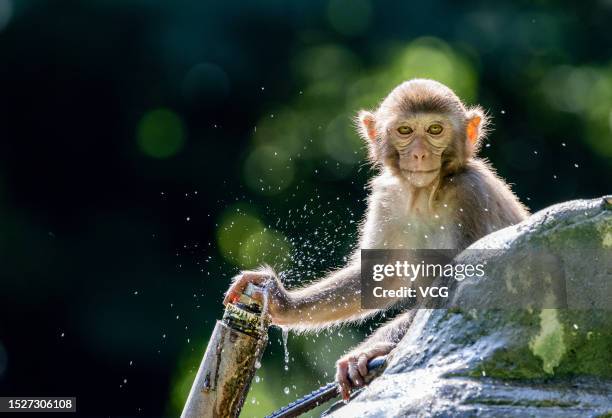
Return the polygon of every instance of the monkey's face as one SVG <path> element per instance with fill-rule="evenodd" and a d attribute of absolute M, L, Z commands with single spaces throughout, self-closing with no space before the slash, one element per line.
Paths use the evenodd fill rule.
<path fill-rule="evenodd" d="M 414 79 L 400 84 L 385 98 L 374 112 L 360 110 L 358 117 L 358 129 L 361 136 L 368 144 L 370 160 L 377 165 L 384 165 L 391 173 L 418 188 L 429 186 L 441 177 L 457 171 L 477 152 L 479 143 L 487 126 L 487 117 L 479 106 L 466 108 L 452 90 L 440 83 L 432 80 Z"/>
<path fill-rule="evenodd" d="M 384 162 L 392 172 L 416 187 L 425 187 L 430 185 L 439 177 L 442 164 L 442 155 L 452 142 L 456 128 L 449 117 L 443 114 L 431 113 L 421 113 L 413 115 L 409 115 L 387 121 L 385 144 L 383 154 Z"/>

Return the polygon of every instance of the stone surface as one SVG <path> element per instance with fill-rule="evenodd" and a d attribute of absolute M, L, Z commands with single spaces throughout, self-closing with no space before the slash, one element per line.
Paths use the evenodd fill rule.
<path fill-rule="evenodd" d="M 474 249 L 492 249 L 489 262 L 506 268 L 494 269 L 476 283 L 465 280 L 459 284 L 455 295 L 456 309 L 419 310 L 412 327 L 393 353 L 384 373 L 345 405 L 338 404 L 329 411 L 332 417 L 387 417 L 402 416 L 439 417 L 456 416 L 543 417 L 612 416 L 612 307 L 610 301 L 610 284 L 612 280 L 612 205 L 604 198 L 562 203 L 538 212 L 521 224 L 501 230 L 478 241 L 457 257 L 458 261 L 470 262 Z M 566 282 L 567 309 L 534 308 L 500 309 L 461 309 L 479 302 L 495 305 L 496 289 L 532 286 L 523 270 L 528 263 L 517 262 L 517 254 L 528 254 L 533 247 L 551 250 L 560 258 L 559 268 Z"/>

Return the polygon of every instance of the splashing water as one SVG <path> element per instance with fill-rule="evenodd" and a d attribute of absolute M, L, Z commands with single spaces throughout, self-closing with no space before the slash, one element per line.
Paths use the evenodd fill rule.
<path fill-rule="evenodd" d="M 288 340 L 288 333 L 289 331 L 287 327 L 281 327 L 282 332 L 282 336 L 284 351 L 284 367 L 285 371 L 289 371 L 289 359 L 288 344 L 287 346 Z"/>

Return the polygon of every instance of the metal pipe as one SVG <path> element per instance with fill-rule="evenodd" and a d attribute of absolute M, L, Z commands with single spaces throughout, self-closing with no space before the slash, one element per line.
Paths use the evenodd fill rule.
<path fill-rule="evenodd" d="M 253 285 L 249 285 L 242 296 L 237 300 L 227 305 L 222 320 L 217 322 L 181 415 L 182 418 L 217 418 L 238 417 L 256 370 L 256 364 L 260 361 L 268 339 L 267 335 L 268 321 L 263 305 L 250 297 L 254 292 L 263 290 Z"/>

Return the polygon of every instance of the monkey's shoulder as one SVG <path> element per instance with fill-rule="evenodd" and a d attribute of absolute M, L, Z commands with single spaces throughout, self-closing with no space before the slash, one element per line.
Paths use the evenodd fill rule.
<path fill-rule="evenodd" d="M 471 159 L 462 170 L 444 179 L 440 194 L 446 200 L 452 201 L 462 209 L 461 217 L 472 216 L 485 223 L 493 224 L 497 227 L 507 226 L 521 221 L 528 215 L 528 211 L 511 189 L 509 184 L 501 178 L 497 174 L 490 164 L 486 161 L 478 159 Z"/>

